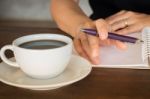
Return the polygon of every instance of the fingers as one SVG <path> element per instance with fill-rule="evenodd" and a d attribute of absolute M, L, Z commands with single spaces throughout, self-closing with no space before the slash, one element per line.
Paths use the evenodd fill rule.
<path fill-rule="evenodd" d="M 125 13 L 127 12 L 125 10 L 121 10 L 121 11 L 113 15 L 112 15 L 105 19 L 109 24 L 115 23 L 113 22 L 116 21 L 111 19 L 116 19 L 114 18 Z"/>
<path fill-rule="evenodd" d="M 112 24 L 111 25 L 111 30 L 116 32 L 117 31 L 124 28 L 128 27 L 134 23 L 134 20 L 133 20 L 129 18 L 130 19 L 126 19 L 115 22 Z"/>
<path fill-rule="evenodd" d="M 89 42 L 87 36 L 87 35 L 82 33 L 80 36 L 81 45 L 83 49 L 83 50 L 87 55 L 88 57 L 92 56 L 88 53 L 91 53 L 90 50 Z"/>
<path fill-rule="evenodd" d="M 100 62 L 99 55 L 100 55 L 99 52 L 99 38 L 94 36 L 88 35 L 84 33 L 81 32 L 77 40 L 76 38 L 74 41 L 75 48 L 79 54 L 80 55 L 85 58 L 89 60 L 90 62 L 91 60 L 91 63 L 95 64 L 99 64 L 100 63 L 99 60 Z"/>
<path fill-rule="evenodd" d="M 138 32 L 141 30 L 142 26 L 137 24 L 132 24 L 134 25 L 131 25 L 127 27 L 117 31 L 116 33 L 121 34 L 126 34 Z"/>
<path fill-rule="evenodd" d="M 125 50 L 127 49 L 127 47 L 125 43 L 117 40 L 115 40 L 108 39 L 106 40 L 101 41 L 100 45 L 105 46 L 109 46 L 113 45 L 117 47 L 118 49 Z"/>
<path fill-rule="evenodd" d="M 88 39 L 90 48 L 90 54 L 89 52 L 92 62 L 95 64 L 99 64 L 100 62 L 100 55 L 99 57 L 100 53 L 99 40 L 99 38 L 97 37 L 88 35 Z"/>
<path fill-rule="evenodd" d="M 120 41 L 115 41 L 115 45 L 118 49 L 125 50 L 127 49 L 127 45 L 124 43 Z"/>
<path fill-rule="evenodd" d="M 101 45 L 115 45 L 117 48 L 122 49 L 126 49 L 127 47 L 125 44 L 119 41 L 114 40 L 106 39 L 108 36 L 109 26 L 106 22 L 105 20 L 101 19 L 98 20 L 94 23 L 96 23 L 96 27 L 98 32 L 100 36 L 101 41 L 100 42 Z M 114 16 L 116 16 L 119 15 L 125 12 L 123 11 L 118 13 Z"/>
<path fill-rule="evenodd" d="M 108 36 L 108 31 L 109 27 L 105 20 L 101 19 L 99 19 L 95 21 L 97 31 L 98 31 L 100 39 L 103 40 L 105 40 Z"/>
<path fill-rule="evenodd" d="M 110 26 L 111 24 L 111 29 L 113 32 L 126 27 L 134 23 L 134 19 L 129 18 L 132 16 L 133 16 L 133 12 L 129 11 L 122 11 L 118 13 L 107 18 L 106 21 L 107 21 Z"/>
<path fill-rule="evenodd" d="M 79 46 L 83 48 L 82 49 L 81 53 L 83 53 L 87 55 L 88 59 L 89 60 L 94 64 L 99 64 L 100 63 L 99 60 L 100 62 L 99 55 L 100 55 L 99 52 L 100 54 L 99 49 L 99 38 L 95 36 L 88 35 L 80 31 L 78 34 L 78 38 L 80 41 L 80 45 L 82 46 Z M 91 28 L 91 29 L 95 28 L 95 25 L 93 21 L 92 22 L 88 22 L 83 25 L 82 28 Z M 84 56 L 85 58 L 85 55 Z"/>
<path fill-rule="evenodd" d="M 77 51 L 79 55 L 89 60 L 89 58 L 85 51 L 83 49 L 81 43 L 79 39 L 74 39 L 74 46 L 76 51 Z"/>
<path fill-rule="evenodd" d="M 107 40 L 100 40 L 99 42 L 101 46 L 107 46 L 112 45 L 112 43 L 110 39 L 105 39 Z"/>
<path fill-rule="evenodd" d="M 115 15 L 111 17 L 107 18 L 107 22 L 110 24 L 114 24 L 114 23 L 122 20 L 127 19 L 134 14 L 130 11 L 126 11 L 120 14 Z"/>

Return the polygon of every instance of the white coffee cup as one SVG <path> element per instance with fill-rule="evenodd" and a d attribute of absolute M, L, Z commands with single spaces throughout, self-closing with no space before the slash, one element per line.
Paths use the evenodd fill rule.
<path fill-rule="evenodd" d="M 60 74 L 64 71 L 68 64 L 72 54 L 72 39 L 66 36 L 65 36 L 58 34 L 32 34 L 34 35 L 29 35 L 18 38 L 17 39 L 13 41 L 12 45 L 5 45 L 5 46 L 1 48 L 0 53 L 1 59 L 10 66 L 19 67 L 23 72 L 31 77 L 41 79 L 45 79 L 54 77 Z M 61 47 L 50 49 L 33 49 L 23 48 L 19 46 L 20 44 L 31 41 L 35 41 L 37 40 L 56 40 L 65 42 L 67 44 Z M 5 55 L 5 51 L 7 50 L 11 50 L 13 51 L 16 62 L 10 61 Z"/>

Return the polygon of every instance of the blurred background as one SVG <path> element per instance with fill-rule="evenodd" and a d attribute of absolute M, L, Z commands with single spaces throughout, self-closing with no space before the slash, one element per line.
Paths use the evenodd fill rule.
<path fill-rule="evenodd" d="M 7 22 L 26 22 L 31 21 L 35 22 L 39 21 L 44 22 L 48 22 L 49 24 L 49 22 L 53 24 L 54 23 L 50 13 L 49 7 L 50 5 L 50 0 L 0 0 L 0 20 L 1 24 Z M 90 15 L 92 12 L 89 6 L 88 1 L 89 0 L 80 0 L 80 3 L 79 4 L 84 11 L 87 15 Z"/>

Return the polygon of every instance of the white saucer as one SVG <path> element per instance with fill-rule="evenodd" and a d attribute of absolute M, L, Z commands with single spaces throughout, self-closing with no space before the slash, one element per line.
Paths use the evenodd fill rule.
<path fill-rule="evenodd" d="M 24 88 L 34 90 L 49 90 L 58 88 L 71 84 L 80 80 L 86 77 L 90 72 L 92 68 L 90 63 L 86 60 L 79 56 L 75 55 L 73 55 L 70 62 L 68 66 L 64 72 L 58 76 L 54 78 L 43 80 L 31 78 L 30 77 L 25 75 L 20 69 L 13 67 L 10 66 L 2 62 L 1 64 L 0 62 L 0 81 L 9 85 Z M 13 57 L 12 59 L 14 59 Z"/>

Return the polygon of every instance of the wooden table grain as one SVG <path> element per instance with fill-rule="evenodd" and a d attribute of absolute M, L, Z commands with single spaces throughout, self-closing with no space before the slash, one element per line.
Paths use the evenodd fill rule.
<path fill-rule="evenodd" d="M 7 85 L 1 82 L 0 83 L 0 99 L 149 99 L 150 97 L 150 70 L 146 70 L 126 69 L 122 69 L 102 68 L 93 68 L 92 73 L 82 80 L 70 85 L 57 89 L 53 90 L 41 91 L 34 91 L 26 89 L 19 88 Z M 10 27 L 6 26 L 8 27 L 0 27 L 0 49 L 3 45 L 7 44 L 11 44 L 12 41 L 17 38 L 21 36 L 30 34 L 39 33 L 59 33 L 67 35 L 65 33 L 56 28 L 42 27 Z M 12 57 L 12 52 L 8 53 L 8 57 Z"/>

